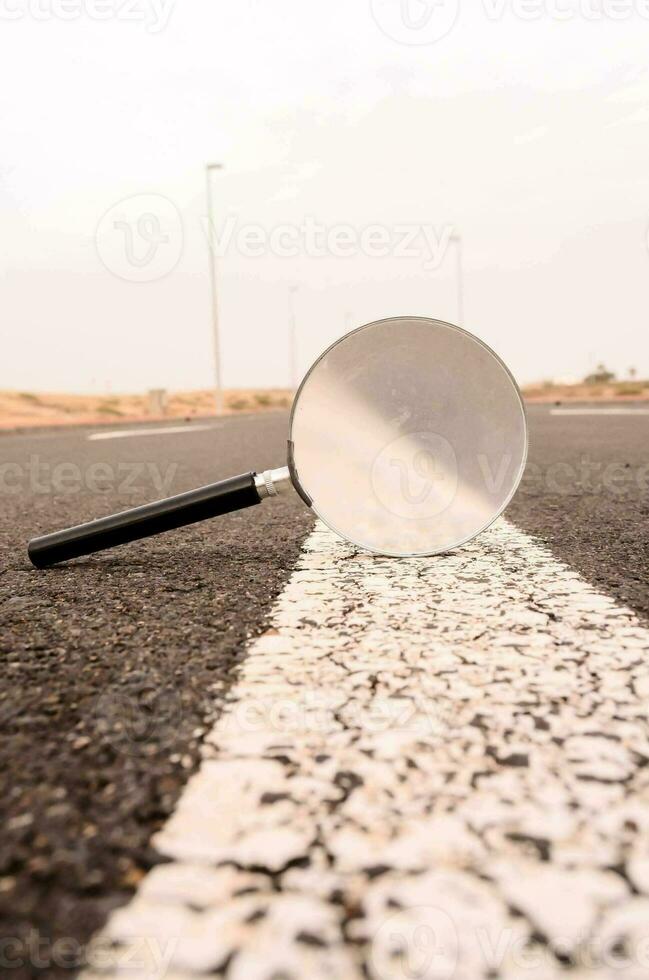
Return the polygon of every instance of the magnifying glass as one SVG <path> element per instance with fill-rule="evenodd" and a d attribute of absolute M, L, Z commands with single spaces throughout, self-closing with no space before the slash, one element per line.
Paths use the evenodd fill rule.
<path fill-rule="evenodd" d="M 363 550 L 394 557 L 432 556 L 466 544 L 493 523 L 513 497 L 524 472 L 528 444 L 525 408 L 516 382 L 504 363 L 486 344 L 459 327 L 437 320 L 419 317 L 399 317 L 372 322 L 342 337 L 324 352 L 311 367 L 296 394 L 290 418 L 287 466 L 261 473 L 254 472 L 31 540 L 27 550 L 33 565 L 41 568 L 255 505 L 295 489 L 307 506 L 335 533 Z"/>

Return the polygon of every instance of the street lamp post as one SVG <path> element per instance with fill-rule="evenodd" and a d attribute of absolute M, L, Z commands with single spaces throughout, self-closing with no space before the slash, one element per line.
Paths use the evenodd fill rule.
<path fill-rule="evenodd" d="M 290 317 L 289 324 L 289 382 L 293 390 L 296 390 L 298 381 L 297 376 L 297 327 L 296 304 L 296 297 L 299 287 L 296 285 L 292 285 L 289 290 Z"/>
<path fill-rule="evenodd" d="M 451 236 L 450 241 L 455 244 L 456 258 L 457 292 L 457 305 L 458 325 L 463 327 L 464 321 L 464 279 L 463 256 L 463 244 L 462 239 L 459 235 L 455 234 Z"/>
<path fill-rule="evenodd" d="M 215 410 L 217 415 L 223 411 L 223 398 L 218 311 L 218 303 L 216 273 L 216 257 L 214 243 L 212 220 L 213 213 L 211 179 L 212 172 L 223 169 L 221 163 L 208 163 L 206 167 L 206 194 L 209 271 L 210 275 L 213 341 L 214 370 L 215 374 Z"/>

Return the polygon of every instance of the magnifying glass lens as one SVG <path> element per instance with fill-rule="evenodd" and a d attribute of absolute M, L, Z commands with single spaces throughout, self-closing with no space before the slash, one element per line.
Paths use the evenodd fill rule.
<path fill-rule="evenodd" d="M 441 321 L 413 317 L 379 321 L 361 328 L 338 341 L 316 361 L 297 394 L 291 418 L 294 475 L 320 518 L 336 532 L 363 549 L 394 556 L 432 555 L 464 544 L 492 523 L 511 499 L 522 477 L 527 453 L 526 417 L 520 393 L 506 366 L 487 346 L 467 332 Z"/>

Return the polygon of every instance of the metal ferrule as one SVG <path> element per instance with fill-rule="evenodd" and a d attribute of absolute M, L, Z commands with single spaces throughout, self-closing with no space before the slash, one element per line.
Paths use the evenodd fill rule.
<path fill-rule="evenodd" d="M 292 486 L 291 476 L 288 467 L 284 467 L 279 469 L 269 470 L 262 473 L 255 474 L 254 478 L 257 491 L 261 500 L 282 495 L 284 495 Z"/>

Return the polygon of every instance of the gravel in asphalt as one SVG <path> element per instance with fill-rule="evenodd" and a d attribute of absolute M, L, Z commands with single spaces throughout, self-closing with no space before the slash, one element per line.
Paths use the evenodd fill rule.
<path fill-rule="evenodd" d="M 89 443 L 84 431 L 5 437 L 0 444 L 3 463 L 16 462 L 24 471 L 4 473 L 12 487 L 21 479 L 21 493 L 3 493 L 2 542 L 4 557 L 0 579 L 1 649 L 4 678 L 0 695 L 0 767 L 1 789 L 0 895 L 3 937 L 18 939 L 24 951 L 34 929 L 44 941 L 42 960 L 50 944 L 63 936 L 84 944 L 116 904 L 123 903 L 156 858 L 148 840 L 171 812 L 190 771 L 195 767 L 200 739 L 226 693 L 249 638 L 261 630 L 265 616 L 292 567 L 312 518 L 299 499 L 287 499 L 40 572 L 29 565 L 24 548 L 30 535 L 83 521 L 161 496 L 145 472 L 136 477 L 137 491 L 125 485 L 137 463 L 147 462 L 174 470 L 167 492 L 174 493 L 252 469 L 284 464 L 287 419 L 283 414 L 250 419 L 241 418 L 211 432 Z M 78 466 L 84 482 L 96 462 L 109 467 L 106 492 L 52 493 L 53 467 Z M 12 970 L 12 978 L 41 973 L 30 953 L 23 968 Z"/>
<path fill-rule="evenodd" d="M 507 512 L 507 518 L 535 536 L 597 587 L 649 618 L 649 416 L 551 416 L 548 406 L 534 405 L 529 408 L 531 443 L 528 471 L 520 490 Z"/>
<path fill-rule="evenodd" d="M 612 960 L 623 980 L 646 980 L 649 897 L 649 816 L 644 805 L 649 748 L 646 721 L 648 631 L 632 612 L 601 593 L 507 521 L 501 520 L 476 540 L 447 555 L 404 563 L 360 553 L 320 525 L 313 531 L 271 616 L 271 628 L 252 644 L 223 714 L 204 741 L 202 762 L 154 844 L 171 863 L 154 868 L 128 906 L 116 912 L 89 958 L 89 980 L 150 980 L 155 976 L 187 980 L 222 970 L 229 980 L 364 980 L 493 980 L 588 978 L 610 980 Z M 103 972 L 94 971 L 99 948 Z"/>
<path fill-rule="evenodd" d="M 227 419 L 208 431 L 90 442 L 84 430 L 6 435 L 0 439 L 3 484 L 0 538 L 4 556 L 0 577 L 1 652 L 4 675 L 0 701 L 0 765 L 1 791 L 0 890 L 3 935 L 26 942 L 33 928 L 48 941 L 64 936 L 82 944 L 105 920 L 110 910 L 126 902 L 144 875 L 160 859 L 149 842 L 173 810 L 185 782 L 197 765 L 200 740 L 215 720 L 251 637 L 263 631 L 270 607 L 289 575 L 313 520 L 299 500 L 290 498 L 42 572 L 35 571 L 26 560 L 25 543 L 31 536 L 252 469 L 283 464 L 287 417 L 281 414 Z M 649 418 L 550 417 L 546 407 L 531 407 L 532 438 L 529 477 L 507 514 L 518 526 L 538 536 L 557 555 L 611 596 L 649 617 L 649 506 L 647 481 Z M 586 484 L 584 458 L 605 473 L 606 485 Z M 11 972 L 15 978 L 44 972 L 28 964 Z"/>

